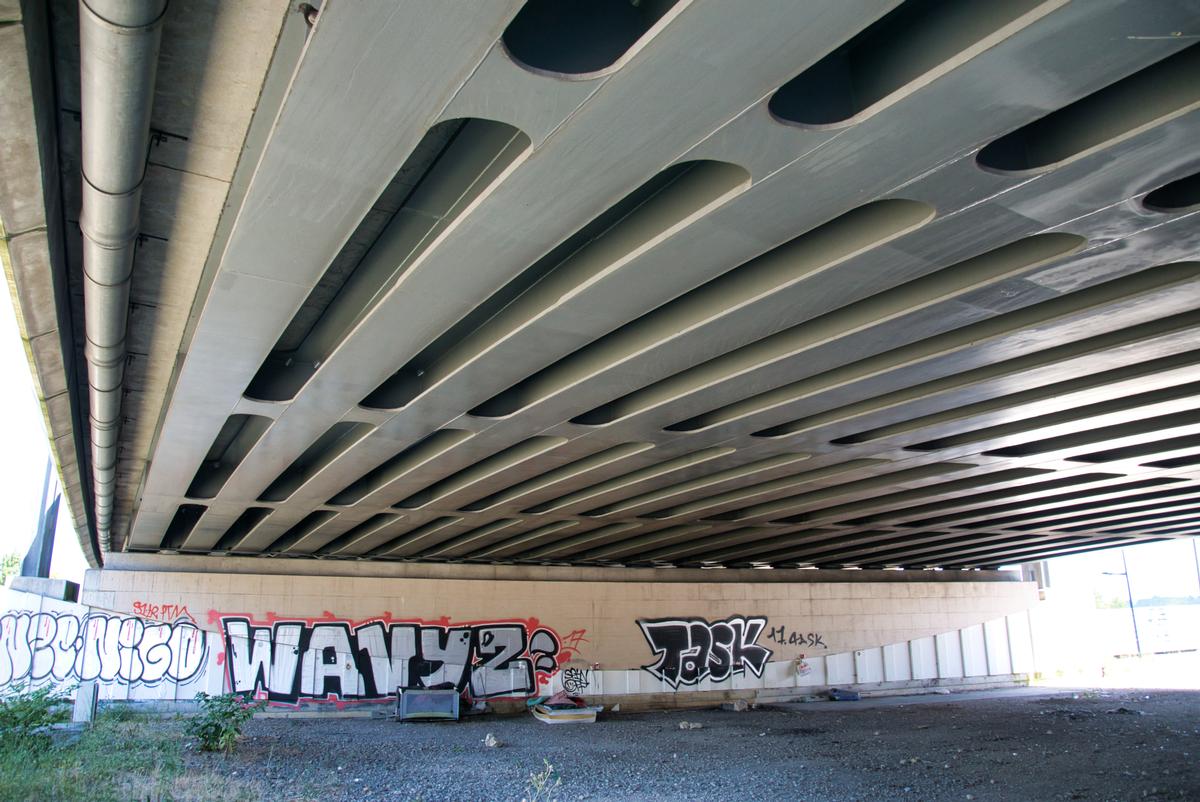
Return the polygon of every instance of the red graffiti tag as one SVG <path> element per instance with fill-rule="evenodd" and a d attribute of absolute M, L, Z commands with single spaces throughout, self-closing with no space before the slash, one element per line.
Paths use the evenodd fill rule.
<path fill-rule="evenodd" d="M 559 653 L 562 663 L 569 662 L 577 657 L 582 650 L 580 645 L 591 642 L 585 636 L 587 630 L 581 629 L 577 629 L 572 631 L 561 640 L 562 646 Z"/>
<path fill-rule="evenodd" d="M 156 621 L 173 622 L 184 620 L 196 623 L 194 618 L 186 606 L 172 603 L 155 604 L 143 601 L 134 601 L 132 605 L 132 611 L 134 615 Z"/>

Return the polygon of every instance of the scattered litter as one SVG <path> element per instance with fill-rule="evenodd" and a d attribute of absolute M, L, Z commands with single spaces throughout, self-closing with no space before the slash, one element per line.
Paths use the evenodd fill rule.
<path fill-rule="evenodd" d="M 941 695 L 950 695 L 951 691 L 945 688 L 939 688 L 933 690 L 933 694 L 934 693 Z"/>
<path fill-rule="evenodd" d="M 927 724 L 923 724 L 919 725 L 916 725 L 915 729 L 920 730 L 922 730 L 929 729 L 931 725 Z"/>
<path fill-rule="evenodd" d="M 830 698 L 834 701 L 860 701 L 860 694 L 856 691 L 834 688 L 829 691 Z"/>
<path fill-rule="evenodd" d="M 493 748 L 500 747 L 504 744 L 491 733 L 488 733 L 482 741 L 485 747 Z"/>
<path fill-rule="evenodd" d="M 544 723 L 552 724 L 573 723 L 595 723 L 596 715 L 603 710 L 603 706 L 588 706 L 583 699 L 561 691 L 548 698 L 541 698 L 531 705 L 530 709 L 535 718 Z"/>
<path fill-rule="evenodd" d="M 1047 715 L 1065 718 L 1072 721 L 1076 721 L 1094 718 L 1096 714 L 1092 711 L 1084 710 L 1073 710 L 1066 708 L 1053 708 L 1039 711 L 1039 715 Z"/>
<path fill-rule="evenodd" d="M 585 702 L 582 697 L 576 696 L 569 694 L 564 691 L 559 691 L 551 696 L 542 699 L 537 703 L 552 708 L 561 708 L 580 707 L 585 706 Z"/>
<path fill-rule="evenodd" d="M 721 709 L 726 711 L 741 712 L 748 710 L 749 706 L 747 702 L 743 699 L 738 699 L 728 702 L 722 703 Z"/>
<path fill-rule="evenodd" d="M 616 713 L 620 711 L 620 703 L 613 705 L 612 709 L 611 707 L 611 712 Z"/>
<path fill-rule="evenodd" d="M 699 722 L 695 722 L 681 721 L 679 724 L 679 730 L 689 730 L 702 729 L 704 725 Z"/>
<path fill-rule="evenodd" d="M 458 721 L 460 712 L 460 693 L 452 689 L 412 689 L 401 691 L 397 697 L 395 718 L 401 721 L 450 719 Z"/>
<path fill-rule="evenodd" d="M 1104 711 L 1108 714 L 1137 715 L 1144 715 L 1143 711 L 1137 710 L 1122 706 L 1114 708 Z"/>
<path fill-rule="evenodd" d="M 544 723 L 552 724 L 575 723 L 594 723 L 598 713 L 603 711 L 604 706 L 583 706 L 571 708 L 554 708 L 543 705 L 536 705 L 531 711 L 535 718 Z"/>
<path fill-rule="evenodd" d="M 487 701 L 483 700 L 474 700 L 463 710 L 460 711 L 462 715 L 471 716 L 487 714 L 491 712 L 491 708 Z"/>

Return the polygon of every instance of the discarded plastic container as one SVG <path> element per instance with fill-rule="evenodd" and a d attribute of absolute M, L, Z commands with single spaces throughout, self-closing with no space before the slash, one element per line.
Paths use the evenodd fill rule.
<path fill-rule="evenodd" d="M 416 689 L 412 690 L 397 690 L 396 718 L 401 721 L 424 720 L 459 720 L 459 692 L 452 689 Z"/>
<path fill-rule="evenodd" d="M 603 706 L 589 706 L 570 708 L 552 708 L 539 704 L 531 708 L 532 715 L 540 721 L 550 724 L 577 723 L 594 723 L 598 712 L 604 710 Z"/>

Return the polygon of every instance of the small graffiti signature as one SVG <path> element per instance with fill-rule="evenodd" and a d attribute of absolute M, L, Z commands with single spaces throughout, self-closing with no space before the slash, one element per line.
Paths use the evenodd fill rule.
<path fill-rule="evenodd" d="M 162 604 L 155 604 L 143 601 L 134 601 L 132 605 L 132 611 L 137 616 L 157 621 L 174 622 L 182 619 L 196 622 L 186 605 L 166 603 Z"/>
<path fill-rule="evenodd" d="M 783 625 L 772 626 L 766 638 L 779 645 L 790 645 L 828 648 L 823 640 L 823 636 L 819 633 L 790 631 Z"/>
<path fill-rule="evenodd" d="M 563 669 L 562 678 L 562 683 L 563 689 L 567 694 L 577 695 L 581 694 L 587 690 L 591 683 L 591 670 L 585 668 L 567 667 Z"/>

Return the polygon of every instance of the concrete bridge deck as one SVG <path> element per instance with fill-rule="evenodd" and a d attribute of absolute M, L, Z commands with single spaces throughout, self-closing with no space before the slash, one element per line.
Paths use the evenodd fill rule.
<path fill-rule="evenodd" d="M 140 4 L 151 20 L 114 41 L 108 2 L 3 2 L 2 188 L 5 264 L 72 512 L 90 560 L 121 552 L 282 556 L 326 560 L 732 567 L 980 568 L 1196 533 L 1200 492 L 1200 349 L 1198 3 L 1189 0 L 975 3 L 873 1 L 710 3 L 681 0 L 477 3 L 328 1 L 308 18 L 288 2 Z M 147 156 L 131 212 L 111 235 L 129 236 L 128 304 L 98 274 L 105 217 L 86 205 L 125 202 L 90 174 Z M 116 133 L 123 104 L 146 115 L 146 155 Z M 154 57 L 125 59 L 142 36 L 158 37 Z M 100 82 L 128 60 L 139 80 Z M 141 99 L 115 91 L 146 84 Z"/>

